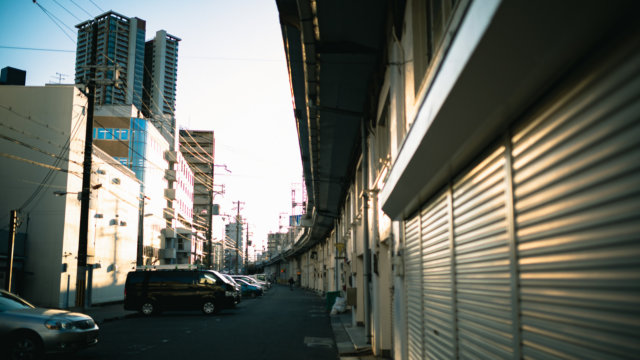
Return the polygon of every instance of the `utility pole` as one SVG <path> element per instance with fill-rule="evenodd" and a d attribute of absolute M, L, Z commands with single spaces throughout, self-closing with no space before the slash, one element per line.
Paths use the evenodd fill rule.
<path fill-rule="evenodd" d="M 86 124 L 84 154 L 82 186 L 81 199 L 81 206 L 77 261 L 76 288 L 76 297 L 75 306 L 85 309 L 85 300 L 87 260 L 88 225 L 91 179 L 92 157 L 93 121 L 95 97 L 95 82 L 97 55 L 98 24 L 94 21 L 92 25 L 92 36 L 90 62 L 91 60 L 90 75 L 87 84 L 88 110 Z"/>
<path fill-rule="evenodd" d="M 18 219 L 17 214 L 17 210 L 10 210 L 10 219 L 8 240 L 7 257 L 7 266 L 5 282 L 5 287 L 8 292 L 11 292 L 12 278 L 13 265 L 13 261 L 15 245 L 15 237 L 17 226 Z"/>
<path fill-rule="evenodd" d="M 249 261 L 248 256 L 248 252 L 249 234 L 249 224 L 247 221 L 246 225 L 247 227 L 246 232 L 245 251 L 245 274 L 248 274 L 248 265 Z"/>
<path fill-rule="evenodd" d="M 236 255 L 235 270 L 235 274 L 239 274 L 239 264 L 240 238 L 240 227 L 241 219 L 242 219 L 240 215 L 241 204 L 244 204 L 244 202 L 238 201 L 236 201 L 237 208 L 236 225 Z"/>
<path fill-rule="evenodd" d="M 88 97 L 88 107 L 86 124 L 84 154 L 79 231 L 77 263 L 76 286 L 76 297 L 75 306 L 84 310 L 86 303 L 85 296 L 87 281 L 87 252 L 89 221 L 89 213 L 91 182 L 93 129 L 96 85 L 114 86 L 118 87 L 120 83 L 118 79 L 118 64 L 114 62 L 113 66 L 97 66 L 98 22 L 94 20 L 92 24 L 90 64 L 87 66 L 89 70 L 89 76 L 84 80 L 86 84 L 86 92 L 82 92 Z M 107 71 L 113 71 L 115 79 L 96 79 L 96 71 L 99 69 L 106 74 Z"/>

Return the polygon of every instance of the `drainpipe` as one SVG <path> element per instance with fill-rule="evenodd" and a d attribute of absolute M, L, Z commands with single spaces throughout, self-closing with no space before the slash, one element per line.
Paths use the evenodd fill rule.
<path fill-rule="evenodd" d="M 362 186 L 363 208 L 363 230 L 364 254 L 363 258 L 364 274 L 364 316 L 365 334 L 367 338 L 367 343 L 371 344 L 372 334 L 371 336 L 370 301 L 371 266 L 370 262 L 371 258 L 369 245 L 368 202 L 369 195 L 368 192 L 368 170 L 369 172 L 368 163 L 369 159 L 368 152 L 366 119 L 363 119 L 361 127 L 362 143 Z"/>
<path fill-rule="evenodd" d="M 310 248 L 307 252 L 307 288 L 311 289 L 311 284 L 310 279 L 311 279 L 310 275 L 311 269 L 311 250 Z"/>
<path fill-rule="evenodd" d="M 338 225 L 338 221 L 336 220 L 334 221 L 335 233 L 334 254 L 335 254 L 334 259 L 334 265 L 335 291 L 340 291 L 339 281 L 338 266 L 338 256 L 339 256 L 337 243 L 338 245 L 338 234 L 339 230 Z"/>

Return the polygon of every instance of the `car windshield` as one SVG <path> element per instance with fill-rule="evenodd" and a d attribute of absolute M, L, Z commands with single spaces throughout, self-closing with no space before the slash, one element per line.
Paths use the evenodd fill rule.
<path fill-rule="evenodd" d="M 35 307 L 24 300 L 18 297 L 8 293 L 4 292 L 0 292 L 0 311 L 4 311 L 20 309 L 26 309 L 33 308 Z"/>
<path fill-rule="evenodd" d="M 253 284 L 258 282 L 254 279 L 250 277 L 246 276 L 241 276 L 240 279 L 250 284 Z"/>
<path fill-rule="evenodd" d="M 228 280 L 230 284 L 237 285 L 237 283 L 231 276 L 224 274 L 222 274 L 224 278 Z"/>
<path fill-rule="evenodd" d="M 228 284 L 234 285 L 233 284 L 233 283 L 229 281 L 227 277 L 223 274 L 213 270 L 208 270 L 212 273 L 215 274 L 224 282 Z"/>

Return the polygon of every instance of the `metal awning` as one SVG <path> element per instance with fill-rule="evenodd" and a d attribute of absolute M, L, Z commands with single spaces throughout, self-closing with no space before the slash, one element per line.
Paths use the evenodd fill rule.
<path fill-rule="evenodd" d="M 373 74 L 379 65 L 382 51 L 387 5 L 387 1 L 295 0 L 277 0 L 292 91 L 294 99 L 294 109 L 308 198 L 307 213 L 311 221 L 308 241 L 303 242 L 307 248 L 324 239 L 332 229 L 352 180 L 354 171 L 360 152 L 361 130 L 362 122 L 367 116 L 365 111 L 368 91 Z"/>

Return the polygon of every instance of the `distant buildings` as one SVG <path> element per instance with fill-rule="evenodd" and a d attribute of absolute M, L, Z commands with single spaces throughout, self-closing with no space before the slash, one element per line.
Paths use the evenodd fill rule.
<path fill-rule="evenodd" d="M 145 21 L 110 11 L 78 25 L 78 45 L 76 57 L 76 84 L 87 84 L 93 66 L 95 70 L 96 97 L 93 115 L 93 151 L 87 251 L 88 279 L 86 298 L 90 304 L 122 300 L 126 273 L 137 265 L 166 264 L 204 264 L 211 266 L 223 256 L 212 251 L 211 218 L 213 214 L 214 138 L 212 131 L 184 131 L 178 135 L 174 114 L 179 39 L 161 30 L 156 33 L 156 38 L 145 43 Z M 53 86 L 44 87 L 0 86 L 0 111 L 3 129 L 0 133 L 0 167 L 11 170 L 11 176 L 0 177 L 0 208 L 6 216 L 12 210 L 18 210 L 19 220 L 16 237 L 12 289 L 38 304 L 53 307 L 68 307 L 75 304 L 80 212 L 86 123 L 88 119 L 87 96 L 77 86 Z M 26 71 L 7 67 L 1 71 L 0 85 L 25 85 Z M 0 226 L 0 269 L 6 266 L 8 230 Z M 0 277 L 3 285 L 5 272 Z"/>
<path fill-rule="evenodd" d="M 141 264 L 145 265 L 160 264 L 181 264 L 202 262 L 202 242 L 198 243 L 193 236 L 193 202 L 194 180 L 193 172 L 181 153 L 170 150 L 170 145 L 150 121 L 139 117 L 139 112 L 133 105 L 106 105 L 97 107 L 94 119 L 94 143 L 135 173 L 137 178 L 141 181 L 140 196 L 145 202 L 140 204 L 140 212 Z"/>
<path fill-rule="evenodd" d="M 147 120 L 139 117 L 139 111 L 132 105 L 104 105 L 96 107 L 94 118 L 94 144 L 99 147 L 135 173 L 136 177 L 141 183 L 139 190 L 140 204 L 140 232 L 142 264 L 156 264 L 160 262 L 159 253 L 163 247 L 164 239 L 161 232 L 166 226 L 166 221 L 162 215 L 167 203 L 165 199 L 165 192 L 169 187 L 169 183 L 165 177 L 165 170 L 169 168 L 169 163 L 164 156 L 164 152 L 169 150 L 169 144 L 154 127 L 149 125 Z"/>
<path fill-rule="evenodd" d="M 194 174 L 193 201 L 193 228 L 194 226 L 197 241 L 203 245 L 204 253 L 203 263 L 207 265 L 211 265 L 219 263 L 214 258 L 215 253 L 211 242 L 212 238 L 212 219 L 213 213 L 212 209 L 214 196 L 214 168 L 215 140 L 213 131 L 180 130 L 180 139 L 179 140 L 181 152 Z"/>
<path fill-rule="evenodd" d="M 25 85 L 26 81 L 26 71 L 18 69 L 11 67 L 3 67 L 0 72 L 0 85 Z"/>
<path fill-rule="evenodd" d="M 142 109 L 146 117 L 154 118 L 154 123 L 163 135 L 170 141 L 175 138 L 176 125 L 175 114 L 176 89 L 178 57 L 178 43 L 181 39 L 169 34 L 165 30 L 156 31 L 156 37 L 145 44 L 145 72 L 143 101 L 144 105 Z"/>
<path fill-rule="evenodd" d="M 96 105 L 112 104 L 132 104 L 142 111 L 146 117 L 154 119 L 154 124 L 170 144 L 174 143 L 176 134 L 175 107 L 177 74 L 178 44 L 180 39 L 161 30 L 156 33 L 156 38 L 145 43 L 146 22 L 136 17 L 130 18 L 112 11 L 108 11 L 91 20 L 78 24 L 78 37 L 76 59 L 76 70 L 75 83 L 86 84 L 89 78 L 91 66 L 96 65 L 96 80 L 120 80 L 119 86 L 97 82 L 96 91 Z M 95 51 L 93 51 L 94 27 L 97 29 Z"/>
<path fill-rule="evenodd" d="M 227 241 L 225 245 L 225 262 L 228 270 L 236 272 L 236 265 L 239 272 L 243 265 L 244 253 L 243 228 L 244 224 L 240 221 L 236 221 L 225 226 L 225 238 Z"/>
<path fill-rule="evenodd" d="M 143 82 L 145 71 L 144 67 L 145 45 L 145 32 L 146 24 L 144 20 L 137 18 L 129 18 L 113 11 L 109 11 L 95 18 L 76 25 L 78 36 L 76 56 L 76 72 L 75 81 L 78 85 L 87 83 L 89 77 L 91 65 L 99 66 L 96 71 L 96 79 L 114 79 L 116 75 L 112 67 L 117 64 L 120 68 L 118 77 L 122 82 L 122 86 L 100 85 L 96 86 L 96 104 L 133 104 L 139 109 L 143 108 L 142 102 Z M 93 31 L 94 24 L 97 30 L 95 53 L 92 49 L 94 36 Z"/>
<path fill-rule="evenodd" d="M 78 25 L 78 49 L 76 57 L 76 83 L 87 83 L 91 64 L 96 64 L 96 111 L 94 137 L 97 146 L 103 147 L 112 156 L 135 172 L 142 185 L 140 191 L 144 200 L 140 205 L 140 240 L 142 245 L 138 250 L 138 262 L 144 264 L 203 263 L 203 237 L 199 241 L 194 235 L 193 213 L 194 173 L 179 149 L 176 123 L 174 114 L 177 76 L 178 44 L 180 39 L 162 30 L 158 31 L 155 38 L 145 42 L 146 24 L 143 19 L 127 17 L 110 11 Z M 114 80 L 118 78 L 119 86 L 104 83 L 99 80 Z M 95 35 L 96 41 L 95 53 L 92 46 Z"/>

